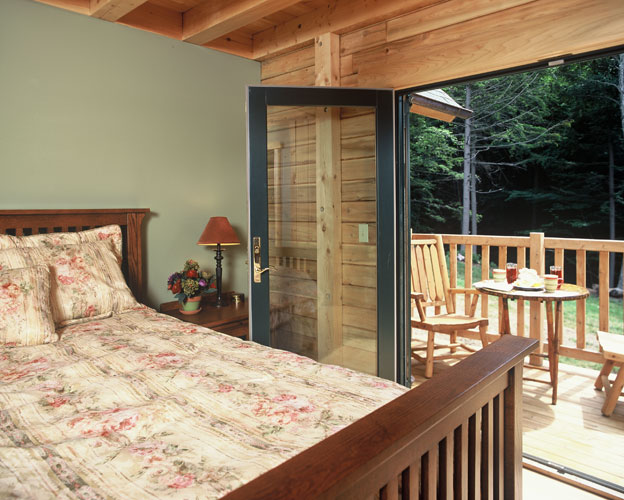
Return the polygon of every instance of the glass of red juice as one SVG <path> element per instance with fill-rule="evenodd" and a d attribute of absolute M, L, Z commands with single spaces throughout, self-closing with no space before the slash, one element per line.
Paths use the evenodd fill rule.
<path fill-rule="evenodd" d="M 518 272 L 516 263 L 507 263 L 506 266 L 506 279 L 509 285 L 517 280 Z"/>
<path fill-rule="evenodd" d="M 560 289 L 563 282 L 563 270 L 561 266 L 552 265 L 554 266 L 550 266 L 550 274 L 552 274 L 557 275 L 558 279 L 558 284 L 557 289 Z"/>

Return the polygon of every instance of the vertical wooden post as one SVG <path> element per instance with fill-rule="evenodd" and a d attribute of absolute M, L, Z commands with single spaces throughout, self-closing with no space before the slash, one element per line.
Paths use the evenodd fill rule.
<path fill-rule="evenodd" d="M 318 353 L 319 361 L 338 364 L 342 364 L 342 262 L 341 173 L 340 112 L 340 108 L 323 108 L 317 110 L 316 131 L 316 205 L 317 227 L 317 319 Z M 315 39 L 315 81 L 317 86 L 339 85 L 339 36 L 328 32 Z"/>
<path fill-rule="evenodd" d="M 544 233 L 535 233 L 531 232 L 529 240 L 530 266 L 540 275 L 544 274 L 545 261 L 544 240 Z M 537 353 L 543 353 L 543 320 L 541 304 L 536 301 L 530 301 L 530 337 L 538 340 L 538 344 Z M 531 355 L 530 358 L 530 363 L 537 366 L 541 366 L 544 360 L 540 357 Z"/>

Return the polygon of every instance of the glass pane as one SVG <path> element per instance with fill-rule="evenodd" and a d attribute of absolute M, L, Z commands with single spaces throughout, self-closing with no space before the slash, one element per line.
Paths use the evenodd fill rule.
<path fill-rule="evenodd" d="M 298 353 L 326 363 L 336 364 L 372 374 L 377 374 L 376 207 L 375 113 L 372 108 L 291 107 L 269 106 L 267 111 L 269 242 L 271 334 L 271 346 Z"/>

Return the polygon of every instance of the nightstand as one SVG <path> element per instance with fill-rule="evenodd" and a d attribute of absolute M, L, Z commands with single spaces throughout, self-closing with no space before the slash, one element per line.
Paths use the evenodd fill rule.
<path fill-rule="evenodd" d="M 223 294 L 227 299 L 226 305 L 218 308 L 211 304 L 209 298 L 213 298 L 210 295 L 202 299 L 202 309 L 198 314 L 192 315 L 184 315 L 179 310 L 179 303 L 176 301 L 164 303 L 160 305 L 160 312 L 175 317 L 184 321 L 206 327 L 229 335 L 247 340 L 249 334 L 248 305 L 246 301 L 235 304 L 230 298 L 230 294 Z"/>

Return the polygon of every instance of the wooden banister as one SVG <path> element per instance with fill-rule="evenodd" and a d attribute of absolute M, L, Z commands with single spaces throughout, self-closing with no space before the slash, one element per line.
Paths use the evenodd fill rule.
<path fill-rule="evenodd" d="M 226 500 L 312 498 L 371 498 L 380 493 L 382 498 L 397 498 L 397 483 L 402 482 L 404 499 L 419 498 L 408 493 L 436 487 L 436 479 L 442 479 L 446 488 L 464 484 L 479 485 L 480 498 L 488 498 L 490 485 L 496 485 L 507 499 L 521 499 L 521 449 L 522 443 L 521 418 L 522 409 L 521 386 L 523 360 L 536 346 L 536 340 L 511 336 L 506 336 L 432 379 L 399 397 L 319 443 L 225 496 Z M 487 417 L 485 431 L 492 441 L 474 446 L 484 431 L 482 418 L 483 410 L 500 418 Z M 470 432 L 470 421 L 480 423 Z M 479 480 L 483 473 L 489 479 L 484 483 Z M 487 459 L 481 461 L 484 448 Z M 474 477 L 466 477 L 470 469 Z M 452 454 L 454 460 L 446 460 Z"/>

